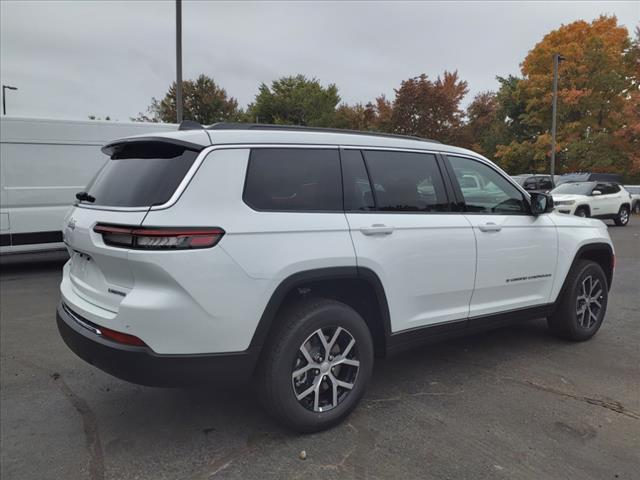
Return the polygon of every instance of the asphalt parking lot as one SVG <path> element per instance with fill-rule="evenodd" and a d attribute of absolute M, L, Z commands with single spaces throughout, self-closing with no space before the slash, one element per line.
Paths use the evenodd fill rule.
<path fill-rule="evenodd" d="M 72 354 L 58 336 L 54 315 L 63 256 L 59 254 L 2 259 L 0 337 L 1 478 L 8 479 L 134 479 L 397 478 L 638 479 L 640 464 L 640 217 L 634 216 L 626 228 L 609 226 L 617 251 L 617 268 L 605 324 L 594 340 L 584 343 L 569 343 L 550 337 L 542 320 L 423 348 L 377 363 L 372 384 L 363 402 L 346 423 L 326 432 L 302 437 L 280 428 L 262 411 L 250 390 L 211 388 L 191 390 L 146 388 L 125 383 L 89 366 Z M 306 451 L 306 460 L 299 459 L 300 450 Z"/>

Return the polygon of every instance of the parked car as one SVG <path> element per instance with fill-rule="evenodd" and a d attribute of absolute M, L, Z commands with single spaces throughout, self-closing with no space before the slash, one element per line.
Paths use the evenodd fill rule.
<path fill-rule="evenodd" d="M 74 201 L 76 192 L 82 190 L 104 164 L 106 159 L 100 150 L 103 145 L 114 138 L 160 131 L 176 131 L 177 125 L 153 123 L 131 122 L 59 120 L 14 117 L 0 117 L 0 231 L 0 254 L 19 253 L 63 249 L 61 225 L 65 214 Z"/>
<path fill-rule="evenodd" d="M 615 183 L 620 184 L 622 181 L 622 174 L 602 173 L 579 172 L 575 173 L 566 173 L 556 177 L 555 185 L 559 185 L 563 183 L 574 182 L 584 182 L 595 181 Z"/>
<path fill-rule="evenodd" d="M 552 333 L 577 342 L 592 338 L 604 320 L 614 267 L 614 249 L 605 225 L 597 220 L 553 214 L 550 196 L 524 190 L 492 162 L 469 150 L 408 137 L 277 126 L 220 124 L 204 129 L 162 133 L 113 141 L 102 149 L 111 158 L 65 217 L 64 238 L 71 256 L 63 271 L 57 322 L 63 340 L 79 357 L 119 378 L 147 385 L 181 385 L 225 379 L 254 382 L 267 411 L 289 427 L 304 432 L 322 430 L 344 419 L 358 404 L 372 375 L 374 359 L 431 341 L 497 327 L 515 321 L 546 317 Z"/>
<path fill-rule="evenodd" d="M 624 188 L 630 193 L 632 201 L 631 210 L 633 213 L 640 214 L 640 185 L 625 185 Z"/>
<path fill-rule="evenodd" d="M 590 217 L 602 219 L 612 219 L 618 227 L 628 225 L 631 208 L 631 195 L 620 185 L 615 183 L 595 182 L 570 182 L 561 184 L 551 192 L 556 209 L 559 213 L 576 215 L 582 217 Z"/>
<path fill-rule="evenodd" d="M 547 193 L 551 191 L 554 187 L 554 183 L 551 175 L 530 174 L 532 175 L 523 175 L 513 176 L 513 179 L 519 184 L 526 190 L 530 192 L 534 191 Z"/>

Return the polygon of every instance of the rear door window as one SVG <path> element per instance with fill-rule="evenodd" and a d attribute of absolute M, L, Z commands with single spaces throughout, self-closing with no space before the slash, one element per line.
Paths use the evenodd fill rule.
<path fill-rule="evenodd" d="M 257 210 L 266 211 L 279 211 L 334 212 L 343 210 L 342 186 L 339 154 L 337 149 L 275 148 L 251 149 L 243 198 L 246 204 Z"/>
<path fill-rule="evenodd" d="M 82 200 L 81 204 L 121 207 L 146 207 L 166 203 L 171 197 L 197 157 L 199 152 L 181 146 L 163 142 L 136 142 L 124 146 L 115 152 L 87 187 L 88 194 L 96 199 L 92 202 Z"/>
<path fill-rule="evenodd" d="M 368 150 L 363 152 L 369 174 L 374 187 L 373 194 L 376 211 L 395 212 L 441 212 L 449 210 L 449 204 L 444 185 L 435 155 L 426 153 Z"/>

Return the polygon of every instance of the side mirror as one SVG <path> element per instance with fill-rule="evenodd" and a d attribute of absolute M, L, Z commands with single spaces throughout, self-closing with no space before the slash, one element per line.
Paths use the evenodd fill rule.
<path fill-rule="evenodd" d="M 593 190 L 592 192 L 592 196 L 597 196 L 602 194 L 603 193 L 599 190 Z"/>
<path fill-rule="evenodd" d="M 554 207 L 553 199 L 550 195 L 543 193 L 533 192 L 529 195 L 531 195 L 531 211 L 534 216 L 537 216 L 541 214 L 551 212 Z"/>

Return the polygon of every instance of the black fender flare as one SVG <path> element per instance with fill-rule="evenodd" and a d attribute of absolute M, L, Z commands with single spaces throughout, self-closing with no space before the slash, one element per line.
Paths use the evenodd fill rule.
<path fill-rule="evenodd" d="M 559 302 L 568 287 L 566 281 L 569 274 L 585 253 L 596 251 L 604 251 L 611 257 L 611 267 L 608 271 L 604 269 L 607 280 L 607 289 L 610 291 L 613 278 L 613 274 L 615 263 L 613 249 L 610 244 L 602 242 L 594 242 L 581 246 L 575 254 L 572 262 L 563 281 L 563 284 L 554 302 L 554 306 Z"/>
<path fill-rule="evenodd" d="M 262 314 L 250 343 L 250 350 L 260 351 L 265 343 L 273 325 L 278 311 L 288 294 L 295 289 L 311 282 L 320 281 L 350 279 L 357 279 L 366 281 L 373 289 L 375 293 L 383 325 L 385 340 L 391 335 L 391 326 L 389 309 L 384 288 L 377 274 L 369 268 L 353 266 L 345 266 L 341 267 L 331 267 L 308 270 L 295 273 L 281 281 L 272 294 Z"/>

